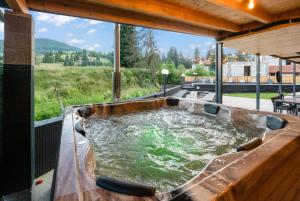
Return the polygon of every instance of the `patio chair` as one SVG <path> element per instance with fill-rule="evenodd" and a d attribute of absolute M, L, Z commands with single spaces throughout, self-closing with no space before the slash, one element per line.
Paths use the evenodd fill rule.
<path fill-rule="evenodd" d="M 284 95 L 282 94 L 279 95 L 275 97 L 272 97 L 271 100 L 273 104 L 273 111 L 279 113 L 277 112 L 281 113 L 285 110 L 287 113 L 288 114 L 294 114 L 295 112 L 295 106 L 290 104 L 287 104 L 283 103 Z"/>
<path fill-rule="evenodd" d="M 300 116 L 300 106 L 298 103 L 297 105 L 296 103 L 295 107 L 294 111 L 295 109 L 294 114 L 296 116 Z"/>

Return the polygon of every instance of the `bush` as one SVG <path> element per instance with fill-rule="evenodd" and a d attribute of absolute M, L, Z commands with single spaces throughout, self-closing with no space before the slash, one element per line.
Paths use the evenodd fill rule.
<path fill-rule="evenodd" d="M 177 69 L 174 63 L 164 63 L 160 65 L 158 75 L 158 80 L 160 84 L 163 84 L 164 82 L 164 78 L 162 74 L 161 75 L 161 70 L 164 69 L 168 69 L 169 71 L 168 79 L 167 80 L 167 84 L 173 85 L 177 84 L 181 84 L 183 81 L 182 74 L 186 73 L 185 72 L 185 69 L 183 65 L 179 65 Z"/>
<path fill-rule="evenodd" d="M 205 66 L 197 65 L 198 66 L 194 69 L 187 72 L 186 75 L 191 76 L 208 76 L 206 77 L 214 76 L 215 73 L 211 71 L 206 70 L 204 67 Z"/>

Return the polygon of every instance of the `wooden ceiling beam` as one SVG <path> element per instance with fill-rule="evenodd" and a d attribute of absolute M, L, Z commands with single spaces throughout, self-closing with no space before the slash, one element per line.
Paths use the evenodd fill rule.
<path fill-rule="evenodd" d="M 193 10 L 184 6 L 173 3 L 167 2 L 163 0 L 104 0 L 98 1 L 100 0 L 83 0 L 87 3 L 92 3 L 96 5 L 103 5 L 126 10 L 140 13 L 153 16 L 179 21 L 184 23 L 191 24 L 198 26 L 202 26 L 218 30 L 223 30 L 233 32 L 239 32 L 241 29 L 240 25 L 234 23 L 199 11 Z"/>
<path fill-rule="evenodd" d="M 291 56 L 287 57 L 283 57 L 283 59 L 293 59 L 300 58 L 300 56 Z"/>
<path fill-rule="evenodd" d="M 271 14 L 264 10 L 256 4 L 255 5 L 253 9 L 249 9 L 248 6 L 248 1 L 244 2 L 246 1 L 228 0 L 206 0 L 210 3 L 214 4 L 218 6 L 224 7 L 240 12 L 246 14 L 253 19 L 266 24 L 267 23 L 269 23 L 273 21 L 273 18 Z"/>
<path fill-rule="evenodd" d="M 29 14 L 29 9 L 27 5 L 26 0 L 5 0 L 6 2 L 13 11 L 17 13 Z"/>
<path fill-rule="evenodd" d="M 72 16 L 85 18 L 104 21 L 141 26 L 172 31 L 191 34 L 198 35 L 203 35 L 217 38 L 219 35 L 218 31 L 206 28 L 183 23 L 172 20 L 163 19 L 156 17 L 146 15 L 142 15 L 139 13 L 113 8 L 105 6 L 96 5 L 92 5 L 84 3 L 80 3 L 73 1 L 63 0 L 53 1 L 28 0 L 28 4 L 29 8 L 35 10 L 39 11 Z"/>
<path fill-rule="evenodd" d="M 297 9 L 292 10 L 276 15 L 273 17 L 274 21 L 278 21 L 287 19 L 291 19 L 300 18 L 300 8 L 295 8 Z"/>
<path fill-rule="evenodd" d="M 292 20 L 298 18 L 300 18 L 300 8 L 298 8 L 293 10 L 292 10 L 281 13 L 273 16 L 273 22 L 277 22 L 283 20 Z M 241 26 L 242 27 L 242 31 L 253 29 L 261 27 L 262 27 L 266 24 L 257 21 L 253 21 L 255 22 L 248 23 Z"/>

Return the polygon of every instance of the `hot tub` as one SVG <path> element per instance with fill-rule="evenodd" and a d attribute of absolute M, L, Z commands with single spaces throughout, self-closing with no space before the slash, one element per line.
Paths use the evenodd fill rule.
<path fill-rule="evenodd" d="M 54 200 L 297 200 L 300 185 L 299 180 L 300 175 L 299 160 L 294 160 L 300 156 L 299 128 L 297 124 L 298 118 L 290 116 L 227 107 L 210 103 L 184 99 L 164 98 L 137 101 L 121 102 L 117 103 L 88 105 L 71 107 L 65 116 L 64 121 L 58 163 L 56 170 L 53 188 Z M 196 126 L 190 131 L 197 132 L 199 136 L 207 134 L 209 143 L 199 142 L 199 151 L 209 145 L 211 152 L 205 155 L 190 153 L 183 154 L 184 158 L 193 158 L 192 162 L 199 160 L 201 164 L 194 174 L 187 177 L 181 176 L 189 179 L 178 179 L 179 182 L 168 188 L 160 188 L 154 193 L 153 183 L 141 180 L 131 181 L 143 185 L 128 183 L 127 170 L 123 178 L 118 169 L 117 174 L 110 174 L 117 165 L 113 159 L 110 166 L 109 162 L 101 163 L 101 159 L 106 157 L 106 143 L 114 143 L 116 156 L 120 154 L 125 146 L 114 141 L 102 140 L 110 136 L 98 139 L 88 136 L 96 129 L 95 124 L 106 121 L 100 128 L 102 135 L 106 134 L 104 128 L 116 129 L 119 135 L 131 133 L 135 133 L 136 137 L 128 138 L 132 141 L 139 138 L 142 132 L 133 132 L 136 125 L 131 126 L 138 116 L 146 122 L 150 122 L 154 125 L 160 125 L 164 118 L 159 119 L 164 114 L 169 114 L 173 116 L 172 121 L 166 116 L 166 121 L 173 125 L 175 120 L 186 121 L 181 132 L 175 129 L 173 133 L 183 133 L 181 137 L 186 137 L 190 133 L 183 134 L 189 129 L 189 123 L 198 124 L 203 127 L 209 121 L 207 133 L 200 132 Z M 164 159 L 166 167 L 173 160 L 182 157 L 181 153 L 187 149 L 177 149 L 179 145 L 184 148 L 189 147 L 180 142 L 174 145 L 178 137 L 173 135 L 169 140 L 172 145 L 168 152 L 167 159 L 164 158 L 158 162 L 164 167 Z M 142 141 L 147 149 L 156 154 L 148 157 L 156 157 L 161 147 L 154 147 L 154 143 L 146 144 Z M 223 142 L 228 139 L 229 146 L 218 152 L 218 142 Z M 219 125 L 224 125 L 225 130 L 215 133 Z M 134 153 L 146 154 L 139 149 L 133 149 Z M 107 175 L 109 177 L 113 176 L 116 180 L 104 177 L 98 179 L 98 177 Z M 151 122 L 151 117 L 158 118 L 159 122 Z M 149 142 L 157 140 L 151 134 Z M 142 138 L 148 140 L 149 136 L 147 132 Z M 123 127 L 118 126 L 124 122 L 128 123 Z M 245 143 L 255 138 L 254 143 Z M 108 158 L 113 156 L 111 149 Z M 200 140 L 193 135 L 191 139 Z M 126 161 L 126 155 L 121 155 L 120 160 L 125 157 Z M 138 170 L 136 172 L 135 176 L 141 174 Z M 159 152 L 159 157 L 166 152 Z M 101 141 L 100 145 L 93 141 Z M 136 163 L 142 167 L 147 165 Z M 126 137 L 119 140 L 127 141 Z M 144 124 L 142 120 L 137 125 Z M 101 146 L 99 152 L 96 146 Z M 176 164 L 180 170 L 181 164 Z M 125 132 L 125 128 L 129 129 L 129 132 Z M 187 143 L 194 144 L 193 140 Z M 203 120 L 202 124 L 197 118 Z M 125 152 L 132 151 L 127 148 Z M 164 138 L 158 140 L 164 142 Z M 109 167 L 105 169 L 101 165 Z M 213 132 L 215 136 L 209 135 Z"/>

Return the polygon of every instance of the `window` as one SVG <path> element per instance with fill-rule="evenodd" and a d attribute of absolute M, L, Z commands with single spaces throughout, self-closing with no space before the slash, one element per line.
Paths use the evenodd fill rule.
<path fill-rule="evenodd" d="M 251 72 L 251 66 L 244 66 L 244 76 L 250 76 Z"/>

